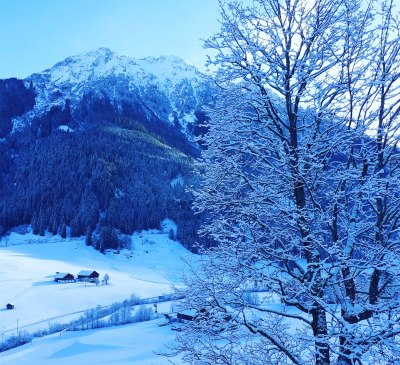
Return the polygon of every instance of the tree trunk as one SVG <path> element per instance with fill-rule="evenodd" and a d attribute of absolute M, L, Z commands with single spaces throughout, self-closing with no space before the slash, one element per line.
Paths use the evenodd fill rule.
<path fill-rule="evenodd" d="M 315 308 L 311 311 L 312 319 L 312 328 L 314 337 L 316 338 L 315 343 L 316 350 L 315 357 L 315 365 L 330 365 L 330 353 L 329 346 L 327 342 L 328 329 L 327 328 L 326 313 L 325 309 L 321 306 L 315 302 Z"/>

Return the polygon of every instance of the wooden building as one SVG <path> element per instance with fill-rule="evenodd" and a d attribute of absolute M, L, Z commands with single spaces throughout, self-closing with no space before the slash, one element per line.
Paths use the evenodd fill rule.
<path fill-rule="evenodd" d="M 99 277 L 99 273 L 93 270 L 82 270 L 78 273 L 77 278 L 80 281 L 84 281 L 95 282 L 97 281 Z"/>
<path fill-rule="evenodd" d="M 8 310 L 11 310 L 15 308 L 16 307 L 12 304 L 8 303 L 6 306 L 7 311 Z"/>
<path fill-rule="evenodd" d="M 177 313 L 177 318 L 178 322 L 189 321 L 193 321 L 197 313 L 195 310 L 185 310 Z"/>
<path fill-rule="evenodd" d="M 58 272 L 55 276 L 54 281 L 61 283 L 74 282 L 75 282 L 75 276 L 69 273 L 60 273 Z"/>

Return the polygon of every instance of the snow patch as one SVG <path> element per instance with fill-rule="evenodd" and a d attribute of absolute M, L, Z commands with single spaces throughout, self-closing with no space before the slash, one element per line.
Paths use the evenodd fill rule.
<path fill-rule="evenodd" d="M 170 186 L 178 186 L 176 185 L 184 186 L 184 178 L 179 174 L 178 176 L 171 180 L 170 184 L 172 185 Z"/>
<path fill-rule="evenodd" d="M 168 219 L 164 219 L 161 223 L 161 228 L 164 233 L 169 234 L 170 230 L 171 232 L 171 229 L 176 237 L 177 231 L 177 227 L 176 223 L 172 220 L 167 218 Z"/>
<path fill-rule="evenodd" d="M 74 130 L 68 126 L 66 125 L 61 125 L 57 128 L 60 130 L 67 132 L 73 132 Z"/>
<path fill-rule="evenodd" d="M 185 114 L 183 118 L 182 118 L 186 125 L 187 124 L 193 124 L 195 123 L 197 119 L 194 113 L 193 112 Z"/>

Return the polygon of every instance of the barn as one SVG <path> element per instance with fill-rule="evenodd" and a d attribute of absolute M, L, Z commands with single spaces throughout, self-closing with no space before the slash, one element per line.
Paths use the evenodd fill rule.
<path fill-rule="evenodd" d="M 77 278 L 79 281 L 83 281 L 96 282 L 96 279 L 97 281 L 99 277 L 99 273 L 97 271 L 91 270 L 82 270 L 78 273 Z"/>
<path fill-rule="evenodd" d="M 14 305 L 9 303 L 6 305 L 6 309 L 9 310 L 10 310 L 14 309 Z"/>
<path fill-rule="evenodd" d="M 58 282 L 59 283 L 75 282 L 75 276 L 69 273 L 62 273 L 58 272 L 55 276 L 54 281 Z"/>

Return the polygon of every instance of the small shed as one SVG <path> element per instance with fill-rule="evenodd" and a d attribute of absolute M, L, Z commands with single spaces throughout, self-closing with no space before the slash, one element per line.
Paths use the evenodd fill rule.
<path fill-rule="evenodd" d="M 55 276 L 54 281 L 58 282 L 59 283 L 75 282 L 75 276 L 69 273 L 62 273 L 58 272 Z"/>
<path fill-rule="evenodd" d="M 178 322 L 189 321 L 193 321 L 197 312 L 195 312 L 197 311 L 193 309 L 191 310 L 185 310 L 177 313 L 177 318 Z"/>
<path fill-rule="evenodd" d="M 97 271 L 91 270 L 82 270 L 78 273 L 77 278 L 80 281 L 85 281 L 94 282 L 99 279 L 99 274 Z"/>
<path fill-rule="evenodd" d="M 11 310 L 15 308 L 16 307 L 12 304 L 8 303 L 6 306 L 7 311 L 8 310 Z"/>

